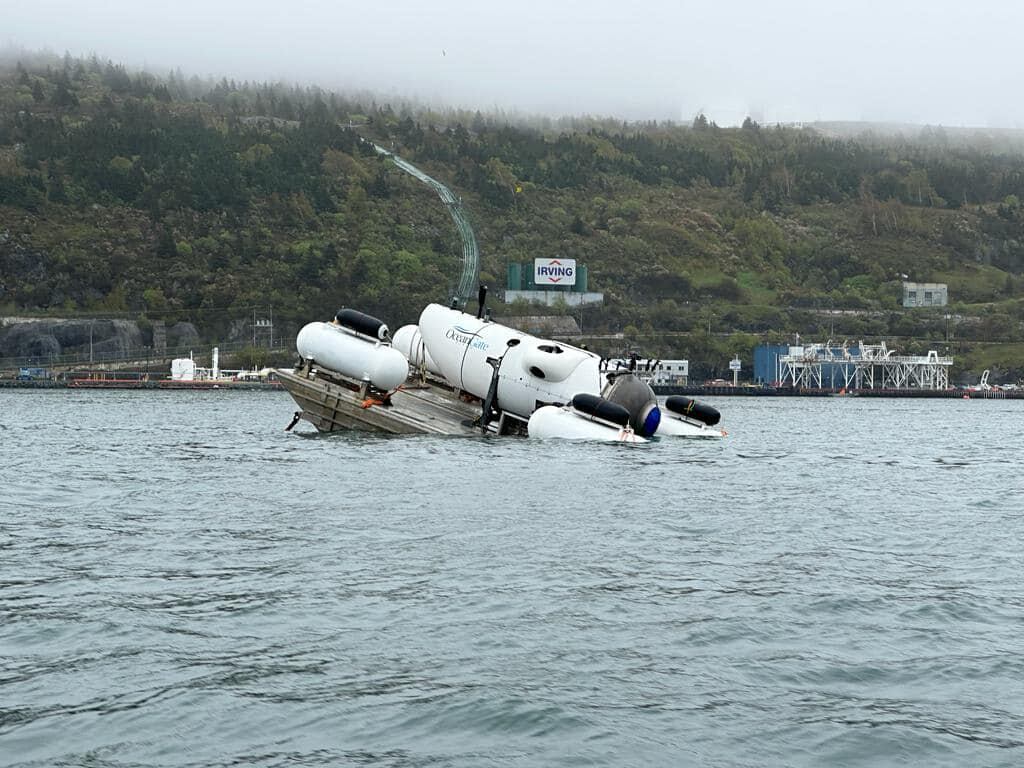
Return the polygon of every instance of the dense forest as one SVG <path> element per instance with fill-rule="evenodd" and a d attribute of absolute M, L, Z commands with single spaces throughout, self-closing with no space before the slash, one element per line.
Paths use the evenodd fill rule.
<path fill-rule="evenodd" d="M 201 80 L 173 72 L 157 77 L 100 59 L 26 57 L 0 66 L 0 313 L 99 314 L 192 321 L 214 339 L 256 307 L 271 307 L 280 320 L 301 323 L 348 305 L 382 316 L 395 325 L 414 320 L 425 302 L 446 300 L 459 276 L 459 236 L 436 196 L 374 152 L 361 136 L 392 148 L 461 194 L 481 244 L 483 281 L 503 289 L 507 263 L 559 256 L 578 259 L 589 267 L 591 288 L 605 293 L 605 305 L 584 311 L 586 332 L 619 333 L 651 355 L 691 357 L 709 374 L 722 371 L 732 354 L 748 355 L 755 342 L 796 333 L 820 339 L 893 339 L 903 350 L 952 349 L 963 371 L 995 366 L 1011 378 L 1024 374 L 1024 142 L 1014 135 L 980 136 L 927 127 L 914 134 L 844 137 L 812 127 L 762 126 L 749 119 L 740 128 L 721 128 L 700 115 L 687 125 L 593 119 L 512 121 L 499 116 L 397 105 L 295 85 Z M 901 310 L 901 280 L 947 282 L 951 305 L 942 309 Z M 496 308 L 497 315 L 538 312 L 522 304 Z"/>

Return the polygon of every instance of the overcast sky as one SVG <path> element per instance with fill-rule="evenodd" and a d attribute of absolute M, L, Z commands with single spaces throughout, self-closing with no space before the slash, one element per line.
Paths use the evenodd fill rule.
<path fill-rule="evenodd" d="M 91 53 L 162 73 L 178 65 L 185 73 L 242 79 L 285 79 L 339 90 L 372 89 L 387 97 L 406 96 L 440 106 L 516 109 L 530 113 L 611 115 L 624 118 L 690 120 L 700 111 L 722 124 L 737 124 L 747 113 L 762 121 L 861 120 L 1024 128 L 1022 33 L 1024 29 L 1024 3 L 987 0 L 857 0 L 735 0 L 519 0 L 497 3 L 486 0 L 399 0 L 355 3 L 348 0 L 206 0 L 65 2 L 56 0 L 0 0 L 0 44 L 79 55 Z"/>

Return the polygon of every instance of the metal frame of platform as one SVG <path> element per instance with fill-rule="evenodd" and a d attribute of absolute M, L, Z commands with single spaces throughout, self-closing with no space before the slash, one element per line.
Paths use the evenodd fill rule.
<path fill-rule="evenodd" d="M 953 363 L 952 357 L 940 357 L 934 349 L 925 356 L 898 356 L 883 343 L 876 345 L 861 344 L 852 350 L 845 343 L 838 347 L 829 342 L 825 344 L 816 344 L 790 347 L 789 354 L 779 356 L 777 378 L 782 386 L 791 386 L 797 389 L 821 389 L 839 386 L 848 389 L 877 389 L 890 390 L 913 389 L 942 390 L 949 388 L 949 369 Z M 832 381 L 825 382 L 826 368 Z"/>

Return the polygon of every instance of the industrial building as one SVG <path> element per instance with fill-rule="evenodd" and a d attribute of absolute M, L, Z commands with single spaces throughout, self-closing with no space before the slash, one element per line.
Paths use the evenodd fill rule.
<path fill-rule="evenodd" d="M 688 386 L 688 360 L 676 359 L 663 359 L 641 358 L 634 356 L 632 360 L 621 358 L 611 358 L 603 361 L 603 370 L 614 372 L 618 371 L 633 370 L 643 380 L 652 386 Z"/>
<path fill-rule="evenodd" d="M 804 389 L 916 389 L 941 390 L 949 388 L 949 370 L 953 361 L 951 357 L 943 357 L 933 350 L 922 356 L 898 355 L 883 342 L 874 346 L 860 342 L 856 346 L 827 344 L 791 345 L 762 345 L 755 349 L 754 362 L 755 380 L 766 385 Z"/>
<path fill-rule="evenodd" d="M 948 293 L 947 284 L 941 283 L 929 283 L 903 282 L 903 307 L 909 308 L 918 307 L 947 306 L 948 302 Z"/>
<path fill-rule="evenodd" d="M 662 360 L 654 367 L 650 383 L 655 386 L 686 386 L 688 383 L 688 360 Z"/>

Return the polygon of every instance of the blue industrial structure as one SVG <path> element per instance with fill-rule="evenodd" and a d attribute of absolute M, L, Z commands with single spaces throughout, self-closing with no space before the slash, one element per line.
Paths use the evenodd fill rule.
<path fill-rule="evenodd" d="M 768 386 L 775 385 L 778 381 L 779 357 L 788 353 L 789 345 L 767 344 L 756 346 L 754 353 L 754 379 L 756 383 Z"/>
<path fill-rule="evenodd" d="M 757 383 L 769 386 L 776 386 L 782 383 L 783 377 L 779 359 L 792 353 L 796 354 L 795 350 L 804 350 L 804 346 L 798 347 L 782 344 L 763 344 L 754 349 L 754 378 Z M 846 358 L 860 358 L 860 348 L 856 346 L 850 347 L 833 347 L 819 347 L 817 353 L 836 362 L 820 362 L 822 385 L 833 388 L 842 387 L 844 382 L 851 379 L 856 369 L 855 362 L 837 362 Z"/>

